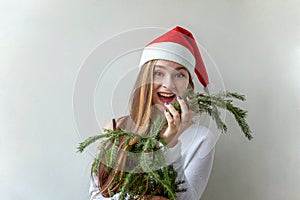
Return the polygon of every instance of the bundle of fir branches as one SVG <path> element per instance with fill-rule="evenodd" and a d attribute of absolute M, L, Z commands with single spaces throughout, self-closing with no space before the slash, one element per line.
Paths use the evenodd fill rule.
<path fill-rule="evenodd" d="M 149 133 L 145 136 L 123 130 L 104 130 L 105 133 L 90 137 L 78 145 L 78 151 L 83 152 L 85 148 L 96 141 L 101 140 L 100 145 L 100 150 L 93 162 L 92 169 L 93 173 L 97 174 L 98 167 L 100 162 L 104 163 L 108 171 L 112 168 L 118 169 L 122 173 L 115 173 L 111 186 L 119 185 L 117 192 L 120 199 L 141 199 L 146 197 L 158 196 L 162 196 L 170 199 L 175 200 L 178 192 L 184 192 L 188 189 L 181 187 L 185 180 L 177 180 L 177 174 L 172 165 L 166 165 L 163 148 L 166 144 L 163 139 L 159 137 L 161 131 L 168 121 L 163 117 L 158 117 L 150 127 Z M 188 91 L 183 97 L 187 104 L 190 110 L 194 111 L 198 114 L 207 113 L 216 123 L 217 128 L 223 133 L 227 133 L 227 127 L 221 117 L 220 109 L 226 110 L 233 115 L 239 126 L 247 139 L 252 139 L 251 131 L 246 120 L 247 111 L 244 110 L 234 105 L 233 100 L 245 101 L 245 96 L 237 93 L 227 92 L 220 92 L 216 94 L 199 93 L 195 93 Z M 181 113 L 179 102 L 172 105 Z M 125 169 L 124 166 L 130 166 Z M 110 196 L 115 195 L 112 192 Z M 153 157 L 148 155 L 154 155 Z"/>

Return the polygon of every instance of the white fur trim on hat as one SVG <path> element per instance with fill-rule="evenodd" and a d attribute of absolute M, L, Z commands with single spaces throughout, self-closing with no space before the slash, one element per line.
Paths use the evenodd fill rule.
<path fill-rule="evenodd" d="M 158 43 L 154 43 L 144 48 L 141 58 L 139 66 L 141 67 L 142 65 L 151 60 L 158 59 L 160 59 L 172 61 L 182 65 L 187 68 L 188 68 L 191 73 L 193 73 L 195 64 L 196 62 L 195 58 L 191 52 L 185 47 L 184 46 L 177 43 L 169 42 L 162 42 Z"/>

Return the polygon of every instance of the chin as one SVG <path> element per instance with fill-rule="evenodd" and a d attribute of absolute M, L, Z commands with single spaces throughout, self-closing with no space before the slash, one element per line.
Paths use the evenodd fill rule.
<path fill-rule="evenodd" d="M 162 104 L 155 104 L 155 108 L 157 111 L 164 112 L 164 110 L 167 108 Z"/>

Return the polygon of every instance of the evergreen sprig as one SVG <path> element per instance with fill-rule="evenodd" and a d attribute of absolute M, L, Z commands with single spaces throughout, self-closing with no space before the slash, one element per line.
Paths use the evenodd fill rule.
<path fill-rule="evenodd" d="M 97 174 L 100 161 L 105 163 L 109 172 L 113 173 L 112 168 L 120 163 L 120 151 L 125 151 L 141 155 L 135 158 L 129 154 L 123 158 L 121 157 L 125 163 L 129 163 L 133 164 L 133 169 L 120 173 L 114 173 L 114 177 L 111 186 L 119 185 L 118 193 L 120 194 L 120 199 L 140 199 L 146 196 L 163 196 L 172 200 L 176 200 L 176 193 L 181 192 L 185 192 L 188 188 L 179 188 L 185 180 L 177 180 L 178 173 L 174 170 L 173 165 L 165 166 L 164 156 L 159 143 L 166 145 L 163 139 L 158 136 L 167 122 L 165 118 L 160 116 L 151 124 L 149 133 L 145 136 L 123 130 L 113 130 L 105 129 L 103 134 L 98 135 L 87 138 L 85 141 L 81 142 L 77 148 L 78 152 L 83 152 L 85 148 L 96 141 L 101 140 L 99 149 L 101 150 L 97 155 L 92 165 L 92 172 Z M 221 92 L 216 94 L 196 93 L 189 91 L 183 96 L 189 108 L 198 114 L 207 113 L 216 123 L 217 128 L 223 133 L 227 133 L 227 126 L 222 120 L 219 109 L 225 110 L 231 113 L 234 117 L 244 134 L 249 140 L 253 138 L 250 128 L 246 121 L 247 111 L 233 105 L 234 100 L 245 101 L 245 96 L 237 93 L 229 92 Z M 180 106 L 177 101 L 173 106 L 181 113 Z M 149 156 L 151 151 L 156 158 L 149 161 Z M 113 196 L 114 192 L 109 195 Z"/>
<path fill-rule="evenodd" d="M 184 180 L 177 180 L 177 174 L 172 165 L 166 166 L 165 163 L 164 153 L 159 144 L 159 133 L 166 123 L 161 116 L 154 121 L 155 122 L 151 125 L 149 134 L 143 137 L 138 134 L 133 133 L 123 130 L 111 130 L 105 129 L 103 135 L 91 137 L 79 145 L 78 149 L 80 153 L 90 144 L 98 139 L 102 139 L 100 146 L 100 152 L 94 160 L 92 165 L 93 169 L 92 168 L 93 173 L 97 173 L 99 162 L 104 162 L 105 165 L 112 168 L 118 165 L 117 161 L 119 160 L 120 156 L 118 152 L 121 139 L 124 143 L 123 149 L 133 153 L 137 153 L 138 157 L 133 158 L 129 154 L 125 159 L 128 164 L 132 159 L 136 162 L 134 168 L 129 171 L 119 174 L 115 173 L 111 186 L 122 183 L 118 191 L 120 195 L 120 199 L 141 199 L 148 195 L 148 197 L 155 196 L 163 196 L 172 200 L 176 200 L 176 193 L 186 191 L 186 188 L 179 188 L 184 182 Z M 153 160 L 151 157 L 153 154 Z M 110 195 L 114 195 L 112 192 Z"/>
<path fill-rule="evenodd" d="M 215 122 L 218 129 L 223 133 L 227 133 L 227 128 L 226 124 L 222 121 L 221 116 L 219 109 L 220 108 L 229 112 L 233 115 L 239 126 L 247 139 L 251 140 L 253 137 L 249 126 L 246 120 L 247 113 L 248 112 L 238 107 L 233 105 L 233 101 L 234 99 L 242 101 L 245 101 L 245 96 L 234 92 L 222 92 L 215 94 L 197 93 L 193 93 L 189 91 L 184 95 L 184 99 L 185 99 L 190 109 L 194 111 L 199 114 L 206 113 L 212 117 Z M 176 109 L 180 110 L 180 106 L 178 102 L 173 105 Z"/>

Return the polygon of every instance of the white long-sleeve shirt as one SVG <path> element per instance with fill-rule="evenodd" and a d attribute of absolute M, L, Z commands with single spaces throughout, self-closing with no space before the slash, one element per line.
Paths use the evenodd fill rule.
<path fill-rule="evenodd" d="M 185 180 L 184 184 L 179 187 L 183 188 L 187 188 L 187 191 L 182 193 L 177 193 L 177 200 L 199 200 L 201 197 L 208 182 L 212 167 L 213 163 L 214 155 L 214 148 L 215 142 L 214 135 L 206 127 L 194 124 L 187 129 L 182 133 L 177 144 L 173 147 L 166 150 L 166 158 L 167 164 L 173 164 L 174 168 L 178 173 L 178 180 Z M 97 178 L 93 177 L 91 180 L 89 191 L 91 198 L 90 200 L 109 200 L 118 199 L 118 194 L 110 198 L 106 198 L 101 195 L 99 191 L 98 185 Z"/>

